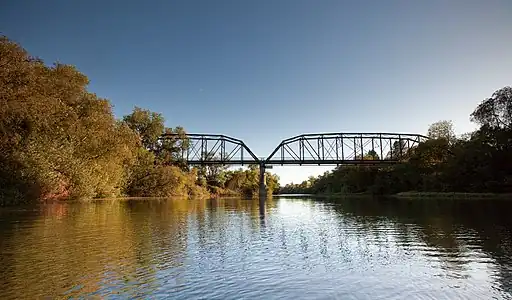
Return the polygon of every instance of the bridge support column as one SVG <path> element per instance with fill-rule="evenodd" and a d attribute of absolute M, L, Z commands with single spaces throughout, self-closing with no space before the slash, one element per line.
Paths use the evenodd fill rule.
<path fill-rule="evenodd" d="M 264 164 L 260 164 L 259 183 L 259 197 L 260 211 L 264 206 L 267 194 L 266 184 L 265 177 L 265 170 L 266 168 Z"/>

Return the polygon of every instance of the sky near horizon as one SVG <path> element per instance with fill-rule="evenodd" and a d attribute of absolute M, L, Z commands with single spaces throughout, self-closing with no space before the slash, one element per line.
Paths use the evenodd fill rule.
<path fill-rule="evenodd" d="M 208 1 L 66 1 L 4 0 L 0 6 L 0 33 L 19 43 L 32 54 L 50 64 L 56 61 L 74 65 L 90 79 L 90 90 L 113 102 L 115 115 L 120 118 L 138 106 L 162 113 L 168 126 L 183 126 L 188 132 L 225 134 L 241 139 L 259 156 L 267 156 L 283 139 L 304 133 L 331 132 L 404 132 L 425 134 L 430 124 L 439 120 L 453 120 L 457 134 L 475 129 L 468 117 L 478 103 L 500 88 L 512 84 L 512 0 L 352 1 L 310 0 Z M 273 167 L 283 184 L 302 181 L 310 175 L 319 175 L 328 167 Z"/>

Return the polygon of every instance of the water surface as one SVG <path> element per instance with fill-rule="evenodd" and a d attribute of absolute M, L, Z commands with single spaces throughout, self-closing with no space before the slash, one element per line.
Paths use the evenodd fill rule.
<path fill-rule="evenodd" d="M 264 218 L 260 214 L 257 201 L 236 199 L 214 200 L 159 200 L 99 201 L 88 203 L 66 203 L 18 208 L 0 209 L 0 299 L 67 298 L 108 298 L 237 299 L 512 299 L 512 221 L 509 215 L 512 203 L 486 200 L 415 200 L 343 199 L 331 201 L 289 197 L 267 201 Z"/>

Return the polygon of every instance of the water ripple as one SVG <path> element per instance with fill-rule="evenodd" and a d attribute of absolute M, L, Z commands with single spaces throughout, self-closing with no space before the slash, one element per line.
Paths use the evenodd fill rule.
<path fill-rule="evenodd" d="M 73 203 L 45 206 L 38 209 L 20 209 L 0 212 L 0 295 L 2 299 L 61 297 L 84 298 L 233 299 L 511 299 L 512 265 L 512 236 L 508 220 L 472 216 L 468 218 L 448 213 L 449 209 L 432 214 L 413 208 L 414 204 L 407 204 L 407 210 L 402 210 L 398 204 L 373 202 L 349 202 L 328 203 L 306 199 L 274 199 L 269 205 L 265 219 L 260 217 L 257 205 L 248 200 L 232 199 L 215 202 L 201 201 L 144 201 Z"/>

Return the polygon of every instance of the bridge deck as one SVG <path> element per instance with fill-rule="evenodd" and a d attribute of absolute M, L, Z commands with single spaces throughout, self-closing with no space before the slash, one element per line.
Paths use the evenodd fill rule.
<path fill-rule="evenodd" d="M 399 162 L 398 160 L 316 160 L 313 159 L 309 160 L 303 160 L 299 161 L 295 160 L 272 160 L 268 161 L 262 160 L 263 161 L 245 160 L 232 160 L 228 161 L 214 160 L 193 160 L 187 161 L 187 164 L 192 165 L 240 165 L 244 166 L 251 165 L 257 165 L 263 163 L 267 166 L 274 166 L 297 165 L 322 165 L 326 166 L 333 165 L 331 166 L 348 165 L 384 165 L 395 164 Z"/>

